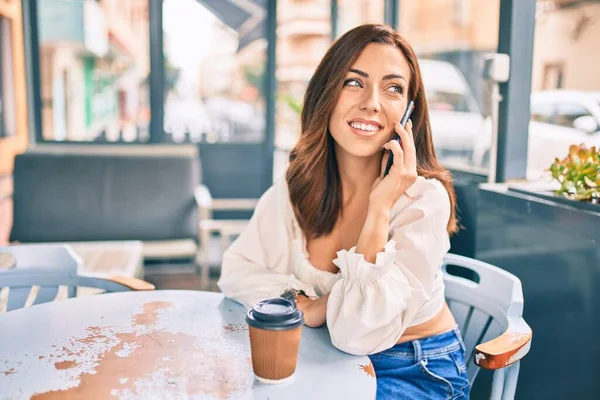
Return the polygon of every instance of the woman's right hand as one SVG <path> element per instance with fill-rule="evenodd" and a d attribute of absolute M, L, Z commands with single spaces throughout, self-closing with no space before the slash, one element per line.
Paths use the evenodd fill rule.
<path fill-rule="evenodd" d="M 399 122 L 396 122 L 395 129 L 401 139 L 402 146 L 395 140 L 390 141 L 384 145 L 384 148 L 391 151 L 394 157 L 393 163 L 387 176 L 383 176 L 389 154 L 385 155 L 382 160 L 381 176 L 374 182 L 369 198 L 369 206 L 377 208 L 378 210 L 389 211 L 405 191 L 417 181 L 417 167 L 416 152 L 412 128 L 412 122 L 410 119 L 406 125 L 406 129 L 401 126 Z"/>

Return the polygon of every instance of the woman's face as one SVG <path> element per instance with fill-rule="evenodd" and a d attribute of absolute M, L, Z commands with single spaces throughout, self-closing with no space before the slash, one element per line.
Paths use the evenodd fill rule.
<path fill-rule="evenodd" d="M 337 149 L 357 157 L 369 157 L 382 152 L 382 146 L 396 135 L 394 128 L 394 122 L 400 120 L 408 104 L 407 94 L 411 78 L 409 64 L 400 50 L 394 46 L 383 44 L 372 43 L 366 47 L 347 73 L 341 94 L 333 110 L 329 123 L 329 130 L 337 145 Z"/>

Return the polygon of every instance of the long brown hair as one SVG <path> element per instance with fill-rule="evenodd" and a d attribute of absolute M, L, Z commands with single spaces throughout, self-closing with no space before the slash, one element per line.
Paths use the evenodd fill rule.
<path fill-rule="evenodd" d="M 428 110 L 423 83 L 416 55 L 407 41 L 387 25 L 367 24 L 351 29 L 332 44 L 318 66 L 307 87 L 301 117 L 301 136 L 290 155 L 290 162 L 286 176 L 292 206 L 297 220 L 306 238 L 313 239 L 329 234 L 332 230 L 342 210 L 342 186 L 334 149 L 334 141 L 328 129 L 329 120 L 343 87 L 344 80 L 348 71 L 368 44 L 375 43 L 392 45 L 401 50 L 409 64 L 412 77 L 407 96 L 415 101 L 415 108 L 411 117 L 416 149 L 418 175 L 439 180 L 447 191 L 450 199 L 451 213 L 447 228 L 449 234 L 458 231 L 455 210 L 455 194 L 450 173 L 439 164 L 433 146 Z"/>

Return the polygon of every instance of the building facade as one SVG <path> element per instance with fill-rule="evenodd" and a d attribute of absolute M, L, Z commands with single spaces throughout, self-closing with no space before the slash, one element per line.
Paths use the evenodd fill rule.
<path fill-rule="evenodd" d="M 11 174 L 13 167 L 15 155 L 22 152 L 27 148 L 28 142 L 27 96 L 26 83 L 21 0 L 6 0 L 0 3 L 0 244 L 7 242 L 12 222 L 12 203 L 10 195 L 12 191 L 12 181 Z"/>
<path fill-rule="evenodd" d="M 0 177 L 9 174 L 12 170 L 14 155 L 25 150 L 28 142 L 27 99 L 25 68 L 21 0 L 7 0 L 0 3 L 0 135 Z"/>
<path fill-rule="evenodd" d="M 536 23 L 532 83 L 532 90 L 564 89 L 585 90 L 600 90 L 600 76 L 597 72 L 600 66 L 597 58 L 593 57 L 598 52 L 598 40 L 600 36 L 600 4 L 592 2 L 585 3 L 570 7 L 566 6 L 574 2 L 560 2 L 551 2 L 543 9 L 539 11 Z"/>
<path fill-rule="evenodd" d="M 147 0 L 122 0 L 80 1 L 46 0 L 38 2 L 42 112 L 42 130 L 44 139 L 51 140 L 90 141 L 98 138 L 110 141 L 136 139 L 149 121 L 147 79 L 149 71 L 149 36 Z"/>

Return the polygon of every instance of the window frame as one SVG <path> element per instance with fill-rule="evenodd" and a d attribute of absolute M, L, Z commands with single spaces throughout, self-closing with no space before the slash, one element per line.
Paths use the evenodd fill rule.
<path fill-rule="evenodd" d="M 4 71 L 2 67 L 4 60 L 4 47 L 1 34 L 4 29 L 4 16 L 0 15 L 0 138 L 8 137 L 8 133 L 5 126 L 4 109 L 5 109 L 4 102 Z"/>
<path fill-rule="evenodd" d="M 29 49 L 27 56 L 28 71 L 32 79 L 28 79 L 28 87 L 33 105 L 31 109 L 31 117 L 34 121 L 35 141 L 39 143 L 54 143 L 84 145 L 105 145 L 148 144 L 165 143 L 164 120 L 164 93 L 165 73 L 163 40 L 163 0 L 147 0 L 147 8 L 149 24 L 149 30 L 150 52 L 149 56 L 150 70 L 149 76 L 150 108 L 150 139 L 147 143 L 139 141 L 127 142 L 120 140 L 112 142 L 58 140 L 48 140 L 43 137 L 42 126 L 42 109 L 40 57 L 38 7 L 38 1 L 44 0 L 22 0 L 24 15 L 24 20 L 31 30 L 27 38 Z M 267 88 L 266 93 L 273 93 L 276 86 L 275 69 L 276 9 L 276 0 L 266 0 L 267 14 L 267 39 L 269 48 L 267 52 L 267 67 L 265 83 Z M 266 96 L 266 122 L 264 142 L 266 146 L 274 149 L 275 109 L 275 101 L 274 96 Z"/>
<path fill-rule="evenodd" d="M 533 56 L 533 36 L 535 25 L 535 0 L 500 0 L 500 11 L 498 52 L 508 54 L 511 58 L 511 80 L 501 85 L 501 93 L 504 99 L 500 106 L 498 139 L 498 152 L 495 182 L 525 177 L 527 157 L 527 134 L 523 136 L 523 129 L 528 133 L 529 111 L 529 97 L 531 93 L 531 67 Z M 151 124 L 150 143 L 164 143 L 164 133 L 162 127 L 163 107 L 162 90 L 156 90 L 164 79 L 162 60 L 162 14 L 158 15 L 158 10 L 162 8 L 162 0 L 148 0 L 150 46 L 151 50 L 150 61 Z M 22 0 L 26 31 L 27 63 L 29 69 L 28 90 L 31 98 L 29 103 L 32 123 L 36 141 L 43 142 L 41 127 L 41 110 L 38 29 L 37 22 L 37 0 Z M 274 133 L 275 101 L 267 96 L 267 112 L 266 145 L 274 149 Z M 401 12 L 400 0 L 378 0 L 384 2 L 385 21 L 392 25 L 398 25 L 398 13 Z M 267 72 L 267 93 L 273 93 L 271 88 L 276 87 L 274 61 L 275 51 L 268 51 L 268 62 L 272 63 Z M 331 0 L 332 39 L 338 35 L 338 0 Z M 267 0 L 267 15 L 275 13 L 271 20 L 276 20 L 276 0 Z M 267 37 L 270 43 L 274 39 L 276 26 L 270 28 Z M 92 145 L 97 142 L 60 142 Z M 120 145 L 125 142 L 113 142 Z"/>

